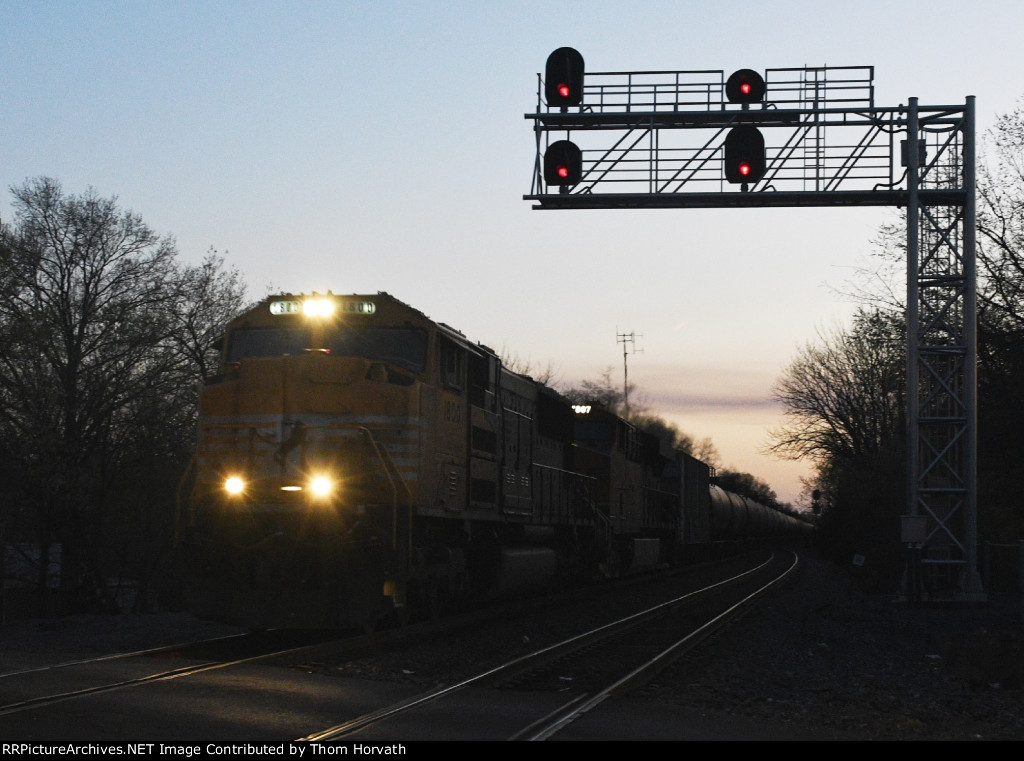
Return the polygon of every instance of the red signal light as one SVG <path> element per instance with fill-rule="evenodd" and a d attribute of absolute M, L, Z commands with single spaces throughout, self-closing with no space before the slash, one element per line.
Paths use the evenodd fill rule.
<path fill-rule="evenodd" d="M 581 105 L 584 87 L 584 61 L 582 55 L 574 48 L 564 47 L 556 50 L 550 54 L 546 62 L 544 82 L 545 97 L 549 107 L 564 107 Z"/>
<path fill-rule="evenodd" d="M 723 147 L 724 151 L 724 165 L 726 180 L 731 183 L 746 185 L 759 182 L 766 172 L 766 155 L 764 138 L 759 129 L 750 125 L 741 125 L 731 129 L 726 136 Z"/>
<path fill-rule="evenodd" d="M 741 69 L 732 73 L 725 84 L 725 93 L 729 102 L 742 104 L 746 106 L 764 101 L 766 94 L 766 85 L 762 76 L 758 73 L 750 69 Z"/>
<path fill-rule="evenodd" d="M 578 184 L 582 178 L 582 150 L 568 139 L 551 143 L 544 155 L 544 181 L 549 185 L 565 188 Z"/>

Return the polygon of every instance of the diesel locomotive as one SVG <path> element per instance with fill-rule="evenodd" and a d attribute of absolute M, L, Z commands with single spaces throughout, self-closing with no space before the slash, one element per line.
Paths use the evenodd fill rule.
<path fill-rule="evenodd" d="M 469 601 L 568 586 L 707 556 L 717 542 L 807 530 L 802 520 L 714 487 L 709 466 L 684 453 L 663 450 L 661 442 L 599 405 L 574 405 L 550 387 L 505 367 L 496 352 L 382 291 L 372 295 L 281 295 L 267 298 L 226 325 L 219 374 L 204 382 L 189 499 L 179 517 L 179 543 L 188 571 L 188 604 L 196 615 L 254 627 L 373 627 L 386 618 L 432 615 Z"/>

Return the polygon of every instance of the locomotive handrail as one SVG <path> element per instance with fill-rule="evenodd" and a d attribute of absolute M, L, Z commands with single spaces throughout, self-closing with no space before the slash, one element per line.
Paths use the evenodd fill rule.
<path fill-rule="evenodd" d="M 581 501 L 593 512 L 597 512 L 592 500 L 587 499 L 586 489 L 581 487 L 593 487 L 597 482 L 597 478 L 586 474 L 540 463 L 534 462 L 531 467 L 539 471 L 544 471 L 565 476 L 568 478 L 574 489 L 581 492 Z M 576 517 L 574 512 L 571 517 Z M 570 504 L 570 510 L 574 505 Z"/>
<path fill-rule="evenodd" d="M 375 453 L 383 464 L 393 492 L 393 506 L 397 511 L 398 497 L 398 483 L 404 489 L 409 505 L 412 501 L 412 493 L 399 471 L 387 449 L 375 439 L 371 430 L 364 426 L 350 426 L 363 433 L 367 438 Z M 342 425 L 333 427 L 350 427 Z"/>
<path fill-rule="evenodd" d="M 374 438 L 372 431 L 364 426 L 356 426 L 365 436 L 374 452 L 380 460 L 390 483 L 393 497 L 392 512 L 392 551 L 400 558 L 398 544 L 399 501 L 397 484 L 401 484 L 406 494 L 407 514 L 406 545 L 403 549 L 401 576 L 407 576 L 412 562 L 412 545 L 413 541 L 412 520 L 412 492 L 398 470 L 388 450 Z M 393 601 L 397 607 L 399 598 L 405 605 L 405 584 L 398 583 Z"/>

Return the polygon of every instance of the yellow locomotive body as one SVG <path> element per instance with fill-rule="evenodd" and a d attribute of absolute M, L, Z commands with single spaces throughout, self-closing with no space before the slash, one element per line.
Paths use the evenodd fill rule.
<path fill-rule="evenodd" d="M 689 548 L 709 542 L 708 467 L 681 453 L 663 457 L 656 441 L 604 409 L 575 409 L 553 389 L 503 367 L 495 352 L 387 294 L 275 297 L 264 300 L 226 326 L 220 373 L 203 385 L 192 495 L 180 529 L 188 573 L 190 606 L 199 615 L 257 627 L 374 625 L 387 615 L 436 614 L 449 603 L 627 572 L 679 559 Z"/>

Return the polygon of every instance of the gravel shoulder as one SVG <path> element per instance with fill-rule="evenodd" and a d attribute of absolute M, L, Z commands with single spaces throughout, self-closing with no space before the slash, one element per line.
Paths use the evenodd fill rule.
<path fill-rule="evenodd" d="M 910 607 L 890 597 L 864 594 L 851 574 L 813 556 L 805 558 L 797 579 L 671 667 L 641 693 L 645 697 L 676 705 L 829 730 L 854 740 L 1024 740 L 1024 638 L 1019 597 L 994 599 L 986 603 L 945 607 Z"/>

